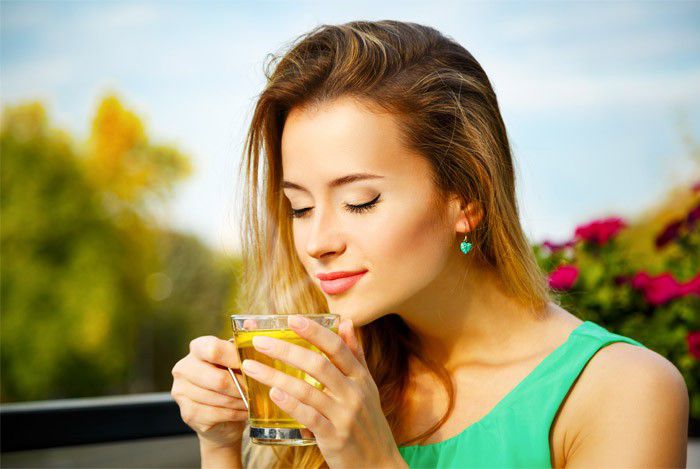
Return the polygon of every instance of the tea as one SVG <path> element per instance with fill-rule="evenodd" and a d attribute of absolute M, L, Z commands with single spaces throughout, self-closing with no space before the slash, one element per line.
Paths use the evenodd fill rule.
<path fill-rule="evenodd" d="M 243 374 L 247 387 L 247 391 L 243 391 L 233 371 L 229 367 L 228 371 L 235 383 L 238 391 L 246 394 L 241 396 L 248 410 L 249 435 L 252 443 L 267 445 L 288 445 L 301 446 L 317 444 L 312 432 L 277 406 L 269 396 L 270 387 Z M 305 382 L 319 390 L 324 391 L 324 385 L 304 371 L 256 350 L 251 342 L 256 335 L 262 335 L 292 343 L 329 359 L 323 352 L 288 327 L 288 320 L 291 315 L 285 314 L 232 314 L 231 319 L 234 336 L 231 340 L 235 342 L 240 360 L 252 359 Z M 340 316 L 336 314 L 304 314 L 305 318 L 338 335 Z"/>
<path fill-rule="evenodd" d="M 320 354 L 327 358 L 325 354 L 312 344 L 298 335 L 291 329 L 260 329 L 249 331 L 239 331 L 234 334 L 234 339 L 240 355 L 241 362 L 246 359 L 252 359 L 283 372 L 296 378 L 301 379 L 320 390 L 324 390 L 324 385 L 307 373 L 280 360 L 273 358 L 258 351 L 253 347 L 252 340 L 254 336 L 262 335 L 287 341 Z M 269 396 L 270 387 L 246 375 L 245 380 L 248 390 L 247 394 L 249 409 L 249 419 L 252 427 L 302 429 L 306 428 L 276 405 Z M 329 329 L 338 334 L 338 328 L 334 327 Z"/>

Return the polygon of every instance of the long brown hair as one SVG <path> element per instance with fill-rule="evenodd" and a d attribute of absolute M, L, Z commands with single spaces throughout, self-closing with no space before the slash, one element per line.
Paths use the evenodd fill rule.
<path fill-rule="evenodd" d="M 351 97 L 375 109 L 390 113 L 399 120 L 404 143 L 431 163 L 433 180 L 439 194 L 458 193 L 464 201 L 478 201 L 483 209 L 482 221 L 469 235 L 474 248 L 469 254 L 494 271 L 505 293 L 534 311 L 541 311 L 552 298 L 545 274 L 539 268 L 519 221 L 511 149 L 493 88 L 480 64 L 463 46 L 433 28 L 414 23 L 387 20 L 379 21 L 354 21 L 338 25 L 323 24 L 298 37 L 284 54 L 270 55 L 264 71 L 268 82 L 258 98 L 247 137 L 240 171 L 244 173 L 241 243 L 244 266 L 238 305 L 239 310 L 266 313 L 328 312 L 326 299 L 307 275 L 294 249 L 288 201 L 282 195 L 281 135 L 287 114 L 295 107 L 313 108 L 341 97 Z M 378 387 L 384 413 L 395 435 L 401 433 L 402 411 L 409 385 L 409 359 L 417 359 L 436 375 L 448 391 L 449 405 L 445 415 L 426 431 L 398 444 L 402 446 L 426 440 L 449 418 L 454 406 L 454 391 L 449 374 L 442 365 L 431 360 L 415 334 L 397 314 L 389 314 L 357 329 L 370 371 Z M 317 446 L 274 448 L 279 459 L 277 467 L 325 467 L 325 462 Z"/>

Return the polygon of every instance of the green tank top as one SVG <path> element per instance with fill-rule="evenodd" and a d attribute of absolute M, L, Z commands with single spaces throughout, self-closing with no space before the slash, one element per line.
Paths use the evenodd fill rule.
<path fill-rule="evenodd" d="M 566 341 L 543 359 L 533 371 L 529 374 L 483 417 L 452 438 L 434 444 L 399 446 L 399 452 L 410 468 L 485 467 L 551 467 L 549 440 L 550 427 L 563 400 L 572 385 L 587 363 L 599 349 L 613 342 L 625 342 L 647 348 L 635 339 L 613 333 L 592 321 L 585 321 L 572 331 Z"/>

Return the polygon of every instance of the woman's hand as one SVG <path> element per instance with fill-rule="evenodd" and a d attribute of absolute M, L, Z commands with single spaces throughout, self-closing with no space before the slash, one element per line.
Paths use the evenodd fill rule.
<path fill-rule="evenodd" d="M 350 320 L 343 321 L 339 326 L 339 335 L 315 322 L 296 315 L 288 321 L 290 328 L 319 349 L 328 357 L 289 342 L 263 336 L 254 337 L 253 344 L 257 350 L 267 355 L 281 360 L 307 373 L 325 386 L 323 391 L 304 381 L 253 360 L 244 360 L 242 370 L 250 377 L 271 387 L 270 396 L 277 405 L 313 433 L 319 448 L 330 468 L 363 467 L 407 467 L 400 455 L 388 423 L 382 411 L 378 389 L 372 378 Z M 302 324 L 296 325 L 292 319 L 301 319 Z M 282 397 L 277 397 L 276 391 L 280 391 Z"/>
<path fill-rule="evenodd" d="M 248 416 L 248 412 L 226 368 L 239 369 L 240 365 L 234 343 L 211 336 L 203 336 L 190 341 L 190 353 L 176 363 L 172 370 L 174 379 L 171 394 L 179 405 L 182 418 L 198 435 L 202 449 L 230 447 L 242 440 L 242 434 Z M 245 386 L 244 379 L 239 379 L 240 386 Z"/>

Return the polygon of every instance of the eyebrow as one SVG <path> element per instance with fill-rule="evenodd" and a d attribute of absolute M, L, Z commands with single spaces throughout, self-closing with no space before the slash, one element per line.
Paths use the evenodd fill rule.
<path fill-rule="evenodd" d="M 369 173 L 353 173 L 335 179 L 328 183 L 328 187 L 333 188 L 338 187 L 342 185 L 363 180 L 369 179 L 384 178 L 381 176 Z M 309 193 L 308 189 L 307 189 L 300 185 L 289 181 L 283 181 L 282 186 L 283 188 L 287 188 L 300 190 Z"/>

